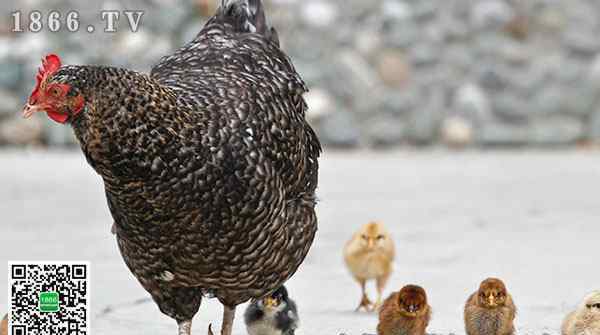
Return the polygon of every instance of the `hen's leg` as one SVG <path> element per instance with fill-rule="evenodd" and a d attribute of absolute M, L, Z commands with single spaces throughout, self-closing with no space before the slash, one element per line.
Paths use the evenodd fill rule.
<path fill-rule="evenodd" d="M 366 280 L 360 279 L 358 279 L 359 283 L 361 287 L 362 296 L 361 299 L 359 306 L 357 307 L 355 311 L 359 311 L 360 309 L 364 307 L 367 311 L 369 310 L 372 303 L 369 299 L 366 293 Z"/>
<path fill-rule="evenodd" d="M 191 335 L 191 328 L 192 322 L 191 320 L 188 320 L 179 322 L 178 323 L 179 328 L 178 335 Z"/>
<path fill-rule="evenodd" d="M 235 306 L 231 307 L 226 305 L 222 305 L 224 306 L 223 321 L 221 331 L 221 335 L 231 335 L 232 333 L 233 324 L 235 315 L 235 311 L 236 307 Z"/>

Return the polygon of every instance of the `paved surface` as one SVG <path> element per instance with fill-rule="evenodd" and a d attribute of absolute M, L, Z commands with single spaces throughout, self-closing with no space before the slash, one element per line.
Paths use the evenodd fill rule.
<path fill-rule="evenodd" d="M 600 155 L 589 152 L 497 152 L 491 153 L 396 152 L 381 154 L 356 153 L 352 154 L 327 153 L 322 161 L 319 214 L 320 228 L 315 245 L 301 269 L 289 284 L 291 294 L 298 302 L 302 324 L 299 334 L 375 333 L 376 317 L 372 314 L 352 312 L 359 297 L 358 286 L 351 280 L 342 263 L 341 250 L 346 240 L 358 226 L 372 219 L 386 222 L 397 242 L 398 260 L 387 293 L 409 283 L 421 283 L 428 291 L 434 311 L 430 332 L 462 334 L 462 304 L 482 279 L 492 275 L 504 278 L 519 308 L 517 324 L 521 334 L 557 333 L 563 315 L 589 291 L 599 288 L 598 241 L 600 237 Z M 110 231 L 111 222 L 99 180 L 78 153 L 2 152 L 0 156 L 0 264 L 10 260 L 90 260 L 92 264 L 92 325 L 95 335 L 110 334 L 176 334 L 174 322 L 160 313 L 123 264 Z M 209 320 L 220 324 L 220 309 L 214 301 L 206 301 L 194 322 L 194 334 L 205 334 Z M 0 310 L 7 310 L 6 290 L 0 289 Z M 244 334 L 239 310 L 234 333 Z M 0 287 L 6 287 L 6 268 L 1 266 Z"/>

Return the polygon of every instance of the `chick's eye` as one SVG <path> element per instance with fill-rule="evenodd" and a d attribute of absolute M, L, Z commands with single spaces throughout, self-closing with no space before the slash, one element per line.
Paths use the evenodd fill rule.
<path fill-rule="evenodd" d="M 383 240 L 385 238 L 384 235 L 378 235 L 377 238 L 377 240 Z"/>
<path fill-rule="evenodd" d="M 367 236 L 363 234 L 362 236 L 361 234 L 361 238 L 365 240 L 369 239 L 368 238 Z"/>

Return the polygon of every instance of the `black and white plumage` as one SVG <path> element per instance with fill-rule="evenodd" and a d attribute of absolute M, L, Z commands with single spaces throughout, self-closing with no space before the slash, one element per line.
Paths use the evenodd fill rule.
<path fill-rule="evenodd" d="M 289 59 L 280 48 L 275 30 L 267 25 L 261 0 L 223 0 L 220 8 L 193 40 L 171 55 L 162 58 L 149 74 L 106 66 L 62 66 L 55 55 L 49 58 L 25 110 L 25 115 L 51 108 L 53 120 L 71 125 L 89 164 L 102 178 L 118 244 L 125 263 L 163 313 L 177 321 L 180 334 L 190 335 L 192 317 L 199 311 L 203 295 L 215 296 L 224 306 L 222 334 L 230 335 L 236 306 L 251 299 L 259 298 L 279 287 L 295 273 L 307 254 L 318 228 L 315 211 L 320 143 L 304 116 L 307 106 L 303 98 L 307 88 Z"/>
<path fill-rule="evenodd" d="M 282 285 L 279 289 L 262 299 L 253 301 L 247 308 L 244 317 L 247 329 L 249 335 L 294 335 L 299 323 L 299 318 L 297 308 L 295 303 L 289 296 L 286 288 Z"/>

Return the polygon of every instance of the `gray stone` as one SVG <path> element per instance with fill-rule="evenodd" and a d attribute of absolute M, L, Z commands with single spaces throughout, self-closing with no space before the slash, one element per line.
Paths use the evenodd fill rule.
<path fill-rule="evenodd" d="M 406 137 L 406 125 L 401 119 L 385 116 L 381 117 L 378 117 L 372 120 L 368 120 L 365 127 L 365 132 L 371 146 L 376 148 L 391 147 L 400 144 Z"/>
<path fill-rule="evenodd" d="M 414 14 L 413 8 L 409 4 L 404 1 L 396 0 L 384 0 L 381 5 L 381 14 L 384 19 L 399 20 L 407 20 L 412 18 Z"/>
<path fill-rule="evenodd" d="M 433 19 L 436 16 L 439 5 L 436 1 L 418 1 L 413 3 L 413 8 L 414 16 L 416 19 L 424 21 Z"/>
<path fill-rule="evenodd" d="M 321 88 L 314 88 L 303 96 L 308 106 L 307 117 L 310 123 L 314 123 L 318 122 L 328 115 L 336 112 L 339 107 L 333 96 L 325 89 Z"/>
<path fill-rule="evenodd" d="M 24 65 L 20 62 L 15 59 L 6 58 L 4 59 L 0 59 L 0 87 L 7 89 L 15 89 L 19 88 L 24 75 Z"/>
<path fill-rule="evenodd" d="M 405 115 L 417 109 L 420 102 L 421 102 L 422 98 L 418 89 L 413 86 L 400 90 L 393 90 L 391 89 L 383 92 L 383 96 L 385 96 L 381 104 L 381 109 L 383 112 L 400 115 Z"/>
<path fill-rule="evenodd" d="M 444 38 L 446 42 L 461 41 L 465 39 L 470 35 L 470 31 L 468 26 L 466 22 L 459 20 L 454 17 L 450 15 L 445 15 L 440 18 L 439 24 L 443 33 L 444 33 Z"/>
<path fill-rule="evenodd" d="M 449 67 L 465 74 L 471 71 L 475 63 L 472 51 L 468 48 L 463 45 L 457 43 L 453 43 L 453 44 L 446 46 L 446 49 L 442 51 L 444 64 Z"/>
<path fill-rule="evenodd" d="M 585 57 L 591 57 L 600 51 L 600 41 L 595 34 L 585 32 L 577 30 L 572 30 L 564 34 L 563 38 L 563 42 L 566 47 L 572 52 L 576 55 L 579 55 Z"/>
<path fill-rule="evenodd" d="M 512 40 L 503 40 L 503 43 L 499 47 L 498 54 L 508 63 L 514 65 L 525 65 L 531 61 L 533 53 L 529 45 L 524 43 Z"/>
<path fill-rule="evenodd" d="M 528 125 L 520 124 L 519 125 L 502 123 L 502 122 L 493 121 L 485 123 L 477 134 L 477 142 L 485 146 L 522 146 L 528 144 L 530 134 Z"/>
<path fill-rule="evenodd" d="M 570 114 L 574 116 L 582 117 L 590 114 L 597 100 L 595 92 L 592 87 L 579 85 L 571 86 L 550 85 L 541 90 L 537 94 L 533 96 L 532 105 L 532 114 L 541 115 L 549 115 Z"/>
<path fill-rule="evenodd" d="M 506 72 L 501 70 L 498 66 L 485 66 L 485 67 L 478 69 L 477 77 L 478 81 L 482 88 L 492 91 L 499 91 L 505 89 L 509 84 L 510 80 L 508 77 Z"/>
<path fill-rule="evenodd" d="M 545 145 L 563 145 L 572 144 L 583 138 L 585 135 L 584 129 L 582 121 L 574 118 L 561 116 L 544 118 L 532 123 L 530 139 L 532 144 Z"/>
<path fill-rule="evenodd" d="M 526 99 L 525 99 L 516 93 L 510 92 L 503 92 L 492 95 L 492 106 L 495 117 L 496 116 L 503 121 L 510 123 L 518 123 L 527 121 L 531 114 L 530 107 Z"/>
<path fill-rule="evenodd" d="M 325 117 L 316 128 L 317 128 L 318 135 L 323 144 L 327 146 L 343 148 L 353 148 L 359 145 L 360 141 L 360 130 L 356 121 L 348 111 L 339 111 L 338 112 Z"/>
<path fill-rule="evenodd" d="M 587 132 L 587 138 L 594 141 L 595 142 L 599 142 L 600 140 L 600 109 L 596 109 L 591 115 L 589 121 L 587 125 L 588 129 Z"/>
<path fill-rule="evenodd" d="M 420 43 L 410 49 L 410 58 L 413 65 L 417 67 L 424 67 L 431 66 L 438 62 L 441 55 L 441 51 L 432 44 L 428 43 Z"/>
<path fill-rule="evenodd" d="M 436 140 L 441 122 L 444 114 L 446 111 L 444 107 L 445 103 L 444 98 L 444 92 L 441 90 L 435 90 L 424 95 L 423 98 L 427 103 L 415 110 L 413 112 L 409 119 L 407 135 L 410 141 L 415 144 L 420 145 L 429 144 Z"/>
<path fill-rule="evenodd" d="M 564 11 L 556 6 L 550 6 L 544 8 L 538 12 L 537 17 L 537 22 L 539 26 L 543 30 L 550 32 L 555 32 L 563 30 L 567 23 L 567 19 L 565 16 Z"/>
<path fill-rule="evenodd" d="M 359 92 L 368 92 L 376 87 L 380 84 L 380 80 L 375 69 L 359 54 L 352 50 L 346 49 L 339 52 L 337 57 L 337 62 L 342 68 L 345 74 L 350 80 L 343 84 L 350 85 L 354 93 Z"/>
<path fill-rule="evenodd" d="M 185 22 L 183 26 L 179 28 L 179 36 L 178 40 L 179 45 L 183 45 L 194 39 L 201 30 L 204 25 L 204 21 L 198 18 Z"/>
<path fill-rule="evenodd" d="M 400 48 L 407 48 L 418 41 L 419 41 L 421 33 L 420 29 L 416 26 L 414 22 L 410 21 L 400 21 L 396 22 L 388 21 L 384 23 L 383 30 L 385 38 L 386 43 L 391 47 Z"/>
<path fill-rule="evenodd" d="M 10 114 L 16 115 L 20 111 L 21 103 L 15 94 L 11 91 L 5 90 L 0 88 L 0 118 L 6 115 L 12 115 Z"/>
<path fill-rule="evenodd" d="M 329 1 L 317 0 L 309 0 L 304 3 L 301 8 L 301 15 L 303 20 L 307 25 L 318 28 L 325 28 L 331 26 L 336 21 L 338 16 L 339 10 L 334 2 Z"/>
<path fill-rule="evenodd" d="M 578 118 L 584 118 L 593 112 L 595 105 L 599 102 L 597 92 L 594 88 L 589 85 L 574 85 L 564 89 L 562 100 L 563 99 L 561 107 L 562 107 L 564 112 Z"/>
<path fill-rule="evenodd" d="M 168 10 L 158 10 L 153 12 L 151 19 L 146 13 L 142 20 L 145 19 L 142 24 L 146 25 L 150 28 L 156 31 L 164 34 L 166 32 L 174 32 L 179 29 L 181 22 L 185 22 L 191 18 L 195 14 L 192 7 L 190 6 L 179 5 L 181 6 L 170 6 Z M 210 3 L 216 4 L 216 1 L 210 1 Z"/>
<path fill-rule="evenodd" d="M 600 93 L 600 54 L 595 57 L 590 66 L 588 72 L 588 76 L 591 86 L 596 92 Z"/>
<path fill-rule="evenodd" d="M 541 90 L 533 97 L 532 104 L 532 110 L 533 114 L 538 115 L 550 115 L 559 114 L 563 112 L 563 108 L 562 104 L 564 91 L 562 87 L 555 85 L 551 85 Z"/>
<path fill-rule="evenodd" d="M 367 29 L 355 32 L 354 39 L 354 45 L 357 50 L 363 55 L 367 57 L 374 57 L 379 53 L 384 41 L 381 35 L 376 31 L 367 28 Z"/>
<path fill-rule="evenodd" d="M 495 28 L 500 27 L 509 22 L 514 15 L 514 11 L 506 2 L 498 0 L 485 0 L 481 1 L 476 1 L 472 8 L 471 17 L 472 24 L 478 29 L 485 28 Z"/>
<path fill-rule="evenodd" d="M 452 107 L 454 113 L 465 116 L 471 119 L 478 120 L 483 120 L 488 118 L 491 114 L 491 104 L 485 92 L 477 85 L 473 83 L 467 83 L 458 88 L 455 94 Z"/>
<path fill-rule="evenodd" d="M 504 74 L 508 76 L 509 80 L 508 86 L 514 91 L 519 93 L 520 95 L 529 97 L 543 89 L 548 83 L 548 78 L 549 74 L 529 67 L 525 69 L 519 69 L 515 71 L 506 71 Z"/>

